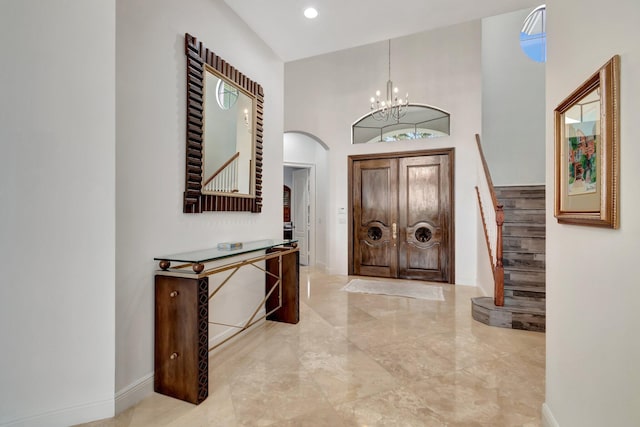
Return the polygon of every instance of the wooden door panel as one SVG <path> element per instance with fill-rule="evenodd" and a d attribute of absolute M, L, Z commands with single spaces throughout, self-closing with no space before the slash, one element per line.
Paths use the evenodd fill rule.
<path fill-rule="evenodd" d="M 399 229 L 401 238 L 399 242 L 398 267 L 399 277 L 435 281 L 448 281 L 448 255 L 449 251 L 448 226 L 450 214 L 449 203 L 449 176 L 448 157 L 443 155 L 399 158 L 399 185 L 401 190 L 399 197 Z"/>
<path fill-rule="evenodd" d="M 422 221 L 406 228 L 404 239 L 404 245 L 401 244 L 406 254 L 406 266 L 404 274 L 409 278 L 415 275 L 419 276 L 424 271 L 428 271 L 432 274 L 438 275 L 442 267 L 441 247 L 442 238 L 441 227 L 434 226 L 432 223 Z"/>
<path fill-rule="evenodd" d="M 385 277 L 395 277 L 395 275 L 391 274 L 392 267 L 390 261 L 395 255 L 395 251 L 391 254 L 391 249 L 388 245 L 378 246 L 370 246 L 365 243 L 361 243 L 361 258 L 359 268 L 355 274 L 364 276 Z"/>
<path fill-rule="evenodd" d="M 415 247 L 411 245 L 407 245 L 407 267 L 405 270 L 405 278 L 420 278 L 418 277 L 422 272 L 439 273 L 441 266 L 440 251 L 438 246 L 433 246 L 429 248 L 423 248 Z"/>
<path fill-rule="evenodd" d="M 440 213 L 440 190 L 439 186 L 440 170 L 440 164 L 423 164 L 433 159 L 423 158 L 411 158 L 401 163 L 401 170 L 406 171 L 403 175 L 403 191 L 406 192 L 406 219 L 408 224 L 414 224 L 421 221 L 425 221 L 438 222 Z"/>
<path fill-rule="evenodd" d="M 397 271 L 397 259 L 395 243 L 392 233 L 393 229 L 393 224 L 397 222 L 397 214 L 395 206 L 397 205 L 397 163 L 392 159 L 380 159 L 355 162 L 353 178 L 354 206 L 354 274 L 384 277 L 396 277 Z"/>
<path fill-rule="evenodd" d="M 379 221 L 386 225 L 390 224 L 392 214 L 389 210 L 391 194 L 390 181 L 391 181 L 390 172 L 390 167 L 386 165 L 383 168 L 378 167 L 370 169 L 361 169 L 361 180 L 362 210 L 361 223 L 366 223 L 375 221 Z"/>

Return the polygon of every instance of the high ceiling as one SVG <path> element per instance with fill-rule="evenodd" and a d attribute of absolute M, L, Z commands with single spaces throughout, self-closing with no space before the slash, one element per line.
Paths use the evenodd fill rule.
<path fill-rule="evenodd" d="M 540 0 L 389 0 L 385 1 L 373 0 L 224 0 L 279 57 L 286 62 L 403 36 L 427 30 L 526 8 L 532 8 L 541 4 Z M 320 15 L 311 21 L 303 16 L 303 10 L 309 6 L 315 7 Z"/>

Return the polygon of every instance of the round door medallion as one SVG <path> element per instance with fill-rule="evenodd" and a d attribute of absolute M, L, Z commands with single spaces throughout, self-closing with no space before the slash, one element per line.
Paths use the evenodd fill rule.
<path fill-rule="evenodd" d="M 415 237 L 417 241 L 424 243 L 428 242 L 432 238 L 432 234 L 431 230 L 425 227 L 419 227 L 415 232 Z"/>
<path fill-rule="evenodd" d="M 381 239 L 382 237 L 382 231 L 379 227 L 375 226 L 374 227 L 370 227 L 367 232 L 368 237 L 372 240 L 376 241 Z"/>

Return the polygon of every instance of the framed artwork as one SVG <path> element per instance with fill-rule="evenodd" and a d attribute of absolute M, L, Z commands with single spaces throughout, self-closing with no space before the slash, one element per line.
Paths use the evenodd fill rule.
<path fill-rule="evenodd" d="M 618 228 L 619 162 L 619 89 L 620 57 L 617 55 L 612 58 L 554 109 L 555 127 L 555 215 L 559 223 L 565 223 L 614 228 Z"/>

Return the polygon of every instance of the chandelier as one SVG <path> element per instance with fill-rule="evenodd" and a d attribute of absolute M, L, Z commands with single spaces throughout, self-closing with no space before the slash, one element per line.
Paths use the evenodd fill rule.
<path fill-rule="evenodd" d="M 380 100 L 381 92 L 376 90 L 376 96 L 370 98 L 371 117 L 378 121 L 387 121 L 390 119 L 398 120 L 405 115 L 409 104 L 408 99 L 408 92 L 404 99 L 398 97 L 398 88 L 393 86 L 393 83 L 391 79 L 391 39 L 388 42 L 388 70 L 389 78 L 386 85 L 386 99 Z"/>

